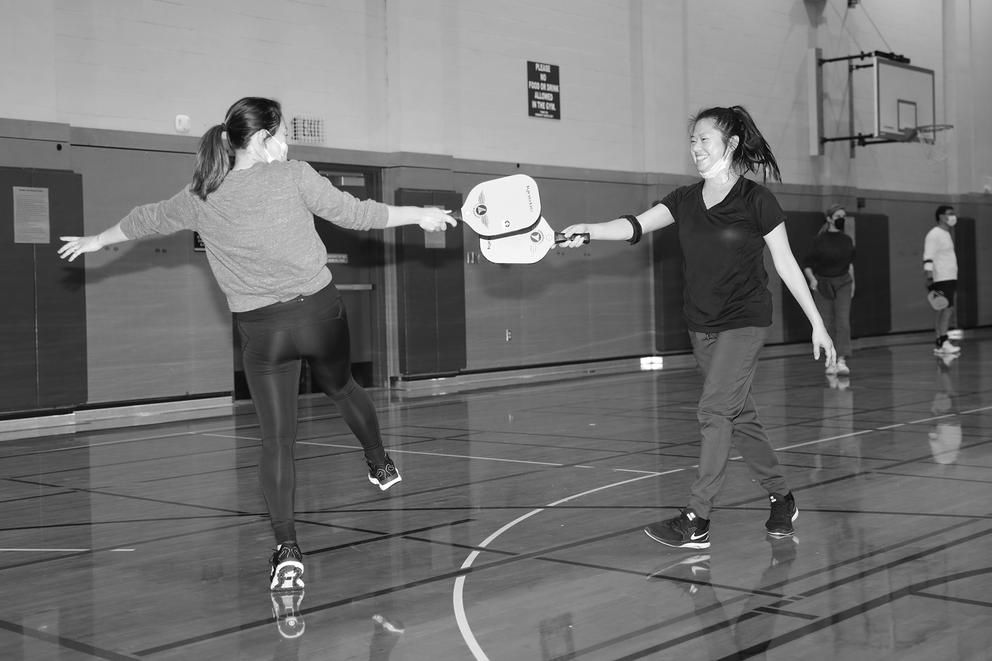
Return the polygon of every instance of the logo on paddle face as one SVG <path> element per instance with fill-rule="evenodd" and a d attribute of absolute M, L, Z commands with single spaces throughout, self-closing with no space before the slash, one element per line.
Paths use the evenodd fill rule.
<path fill-rule="evenodd" d="M 530 234 L 530 239 L 532 243 L 541 243 L 543 239 L 543 234 L 539 231 L 532 231 Z"/>
<path fill-rule="evenodd" d="M 474 212 L 475 215 L 480 218 L 486 215 L 487 211 L 487 208 L 485 204 L 480 203 L 475 207 Z"/>

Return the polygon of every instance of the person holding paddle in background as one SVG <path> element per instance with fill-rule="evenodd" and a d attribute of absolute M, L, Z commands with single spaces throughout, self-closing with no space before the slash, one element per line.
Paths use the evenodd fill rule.
<path fill-rule="evenodd" d="M 804 276 L 790 248 L 781 207 L 769 189 L 741 175 L 762 170 L 780 182 L 780 171 L 771 149 L 743 106 L 705 108 L 690 123 L 689 150 L 702 181 L 674 190 L 658 204 L 636 216 L 628 215 L 604 222 L 575 224 L 563 229 L 568 248 L 581 246 L 580 234 L 588 233 L 590 240 L 625 240 L 635 245 L 644 234 L 676 223 L 684 261 L 684 310 L 695 358 L 705 379 L 697 413 L 701 429 L 701 447 L 697 476 L 691 488 L 687 506 L 676 517 L 648 526 L 644 531 L 653 539 L 670 547 L 697 549 L 709 548 L 710 512 L 725 480 L 731 448 L 734 444 L 769 496 L 771 513 L 764 527 L 771 537 L 792 536 L 799 510 L 758 416 L 751 390 L 759 353 L 772 322 L 772 300 L 763 258 L 764 247 L 769 248 L 776 270 L 812 324 L 813 357 L 819 359 L 822 350 L 828 368 L 836 363 L 835 349 L 812 298 Z"/>
<path fill-rule="evenodd" d="M 371 200 L 361 201 L 335 187 L 307 163 L 287 159 L 286 128 L 278 101 L 246 96 L 229 107 L 224 122 L 209 129 L 199 143 L 192 183 L 168 200 L 137 207 L 117 224 L 97 235 L 59 237 L 65 242 L 58 252 L 68 261 L 115 243 L 188 229 L 197 231 L 203 239 L 209 264 L 239 327 L 246 377 L 261 429 L 260 482 L 277 545 L 271 559 L 270 590 L 302 590 L 303 558 L 295 537 L 295 457 L 300 360 L 307 359 L 315 384 L 334 401 L 345 422 L 363 445 L 369 481 L 383 491 L 402 478 L 383 447 L 376 410 L 369 395 L 351 378 L 350 341 L 345 308 L 327 266 L 327 251 L 314 226 L 314 215 L 349 229 L 368 230 L 417 224 L 426 231 L 442 231 L 457 222 L 444 211 L 432 208 L 390 206 Z"/>

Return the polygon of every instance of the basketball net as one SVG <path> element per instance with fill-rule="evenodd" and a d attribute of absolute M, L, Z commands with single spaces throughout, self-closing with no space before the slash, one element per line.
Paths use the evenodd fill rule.
<path fill-rule="evenodd" d="M 946 162 L 949 156 L 951 142 L 953 138 L 953 125 L 945 124 L 918 126 L 909 139 L 921 148 L 928 162 L 932 164 L 940 164 Z"/>

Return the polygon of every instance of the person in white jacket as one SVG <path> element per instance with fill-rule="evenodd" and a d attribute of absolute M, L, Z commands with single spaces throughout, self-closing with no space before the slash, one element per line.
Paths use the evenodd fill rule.
<path fill-rule="evenodd" d="M 948 328 L 955 302 L 958 268 L 953 239 L 950 230 L 957 222 L 955 210 L 951 205 L 940 205 L 935 212 L 936 225 L 927 234 L 924 241 L 923 266 L 928 290 L 942 294 L 947 300 L 947 307 L 935 310 L 935 330 L 936 336 L 934 352 L 937 355 L 951 355 L 959 353 L 961 349 L 948 340 Z"/>

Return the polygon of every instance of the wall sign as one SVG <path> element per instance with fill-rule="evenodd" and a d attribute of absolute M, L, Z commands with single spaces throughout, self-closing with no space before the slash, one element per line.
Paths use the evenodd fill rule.
<path fill-rule="evenodd" d="M 559 77 L 559 66 L 556 65 L 527 61 L 528 116 L 561 120 L 561 103 Z"/>
<path fill-rule="evenodd" d="M 50 242 L 50 214 L 48 188 L 12 186 L 13 207 L 14 243 L 31 243 L 46 244 Z"/>

